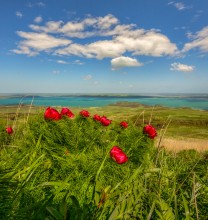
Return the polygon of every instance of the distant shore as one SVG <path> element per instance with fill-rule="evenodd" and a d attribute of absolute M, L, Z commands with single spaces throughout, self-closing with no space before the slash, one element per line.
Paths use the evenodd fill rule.
<path fill-rule="evenodd" d="M 19 98 L 26 97 L 129 97 L 140 98 L 144 97 L 147 98 L 158 97 L 167 98 L 165 97 L 172 98 L 194 98 L 207 98 L 208 100 L 208 93 L 153 93 L 155 94 L 151 93 L 0 93 L 0 98 L 17 97 L 21 97 Z"/>
<path fill-rule="evenodd" d="M 120 107 L 137 108 L 139 107 L 148 108 L 157 108 L 174 109 L 188 109 L 198 111 L 208 111 L 208 109 L 197 109 L 189 107 L 170 107 L 162 105 L 150 105 L 136 102 L 126 101 L 119 101 L 117 102 L 108 104 L 104 106 L 89 106 L 85 108 L 89 108 L 105 107 L 109 106 Z M 29 108 L 36 109 L 44 108 L 51 105 L 35 105 L 31 103 L 29 104 L 20 103 L 22 104 L 13 104 L 1 105 L 0 103 L 0 111 L 6 109 L 12 109 L 14 110 L 18 108 L 27 109 Z M 82 108 L 82 106 L 69 106 L 67 107 L 76 108 Z M 58 107 L 60 108 L 64 106 L 57 105 L 53 105 L 50 107 Z"/>
<path fill-rule="evenodd" d="M 208 110 L 208 94 L 64 94 L 66 95 L 58 94 L 54 95 L 50 94 L 40 94 L 30 95 L 30 94 L 23 96 L 19 94 L 11 94 L 7 97 L 5 93 L 4 96 L 0 96 L 0 106 L 4 106 L 17 105 L 21 104 L 24 105 L 28 105 L 39 106 L 60 106 L 83 107 L 87 108 L 90 107 L 102 107 L 110 105 L 120 105 L 122 103 L 130 103 L 127 105 L 137 106 L 137 104 L 141 106 L 142 105 L 147 107 L 150 106 L 162 106 L 172 108 L 188 108 L 197 109 Z"/>

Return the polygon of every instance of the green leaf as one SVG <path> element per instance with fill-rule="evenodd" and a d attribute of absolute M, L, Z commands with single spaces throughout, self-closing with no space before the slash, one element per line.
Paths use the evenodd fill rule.
<path fill-rule="evenodd" d="M 58 212 L 55 208 L 51 207 L 46 207 L 46 210 L 57 220 L 63 220 L 63 215 L 62 217 L 61 213 Z"/>
<path fill-rule="evenodd" d="M 183 203 L 185 211 L 186 220 L 189 220 L 190 218 L 190 212 L 188 202 L 183 195 L 182 193 L 182 195 Z"/>

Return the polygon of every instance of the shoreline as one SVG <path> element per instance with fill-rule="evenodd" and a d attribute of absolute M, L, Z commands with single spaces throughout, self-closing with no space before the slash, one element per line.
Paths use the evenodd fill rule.
<path fill-rule="evenodd" d="M 208 95 L 205 97 L 199 97 L 195 96 L 191 97 L 183 97 L 163 96 L 165 97 L 159 96 L 104 96 L 100 95 L 96 96 L 86 95 L 78 96 L 26 96 L 24 97 L 20 96 L 0 97 L 0 107 L 7 106 L 13 106 L 26 105 L 24 106 L 30 105 L 37 106 L 65 106 L 78 107 L 82 106 L 89 107 L 102 107 L 110 105 L 115 106 L 119 105 L 124 106 L 129 106 L 135 105 L 133 106 L 155 107 L 178 108 L 188 108 L 195 109 L 208 110 Z M 204 105 L 200 106 L 189 105 L 189 102 L 198 103 L 196 102 L 206 103 L 205 107 Z M 9 99 L 15 99 L 11 101 L 14 103 L 9 103 Z M 57 99 L 61 97 L 63 99 Z M 5 99 L 7 101 L 1 101 Z M 45 101 L 48 104 L 44 104 Z M 182 105 L 181 102 L 185 102 Z M 176 105 L 172 105 L 173 102 Z M 156 98 L 158 100 L 155 102 Z M 48 103 L 53 103 L 51 105 Z M 54 103 L 59 103 L 56 105 Z M 97 105 L 94 103 L 98 103 Z"/>
<path fill-rule="evenodd" d="M 180 98 L 197 98 L 208 99 L 208 93 L 57 93 L 53 94 L 53 93 L 7 93 L 0 93 L 0 99 L 9 98 L 22 98 L 45 97 L 90 97 L 109 98 L 132 98 Z"/>
<path fill-rule="evenodd" d="M 65 106 L 76 107 L 82 107 L 86 108 L 93 107 L 118 106 L 123 107 L 149 107 L 153 108 L 157 107 L 172 108 L 187 108 L 197 110 L 203 110 L 208 111 L 208 94 L 112 94 L 107 94 L 38 94 L 16 95 L 0 96 L 0 107 L 7 106 L 32 105 L 37 107 L 40 106 L 53 106 L 55 107 L 60 106 L 67 107 Z"/>
<path fill-rule="evenodd" d="M 140 107 L 147 108 L 155 108 L 174 109 L 189 109 L 195 111 L 208 111 L 208 108 L 204 109 L 203 108 L 185 107 L 187 106 L 181 107 L 177 107 L 167 106 L 159 104 L 152 105 L 144 104 L 137 102 L 125 101 L 120 102 L 111 103 L 101 106 L 79 106 L 61 105 L 40 105 L 22 104 L 0 104 L 0 111 L 1 109 L 10 108 L 16 108 L 21 107 L 26 108 L 26 107 L 35 108 L 44 108 L 50 106 L 56 108 L 66 107 L 75 108 L 104 108 L 109 106 L 112 107 L 131 108 L 142 108 Z"/>

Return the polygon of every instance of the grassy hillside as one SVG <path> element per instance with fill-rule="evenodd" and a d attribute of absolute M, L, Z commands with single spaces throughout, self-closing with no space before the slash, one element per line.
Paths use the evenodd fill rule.
<path fill-rule="evenodd" d="M 208 111 L 200 110 L 195 110 L 188 108 L 169 108 L 158 106 L 153 107 L 141 105 L 136 103 L 122 102 L 110 106 L 93 108 L 94 107 L 88 108 L 93 113 L 98 113 L 101 115 L 109 115 L 113 119 L 117 120 L 124 119 L 130 121 L 136 125 L 141 125 L 149 123 L 149 119 L 151 122 L 159 131 L 168 125 L 168 127 L 165 133 L 165 137 L 182 138 L 208 139 Z M 14 106 L 6 107 L 2 106 L 0 109 L 0 120 L 6 120 L 12 123 L 18 115 L 18 120 L 27 120 L 28 114 L 29 112 L 30 117 L 38 112 L 43 110 L 43 107 L 35 107 L 33 106 L 30 110 L 30 106 L 22 106 L 19 109 L 18 106 Z M 77 114 L 82 108 L 70 108 Z M 61 107 L 57 107 L 57 109 L 61 109 Z"/>
<path fill-rule="evenodd" d="M 90 117 L 83 117 L 79 112 L 83 109 L 77 108 L 71 109 L 74 114 L 74 119 L 64 116 L 59 120 L 49 120 L 44 118 L 45 108 L 38 108 L 30 109 L 27 105 L 21 108 L 1 110 L 0 147 L 0 215 L 2 219 L 49 219 L 68 220 L 93 219 L 168 219 L 172 220 L 179 219 L 206 219 L 208 215 L 208 159 L 207 152 L 200 153 L 194 150 L 182 151 L 178 153 L 167 152 L 164 148 L 155 147 L 155 139 L 150 137 L 148 133 L 143 132 L 144 126 L 150 123 L 158 131 L 158 136 L 164 134 L 171 115 L 173 123 L 168 126 L 174 130 L 166 134 L 174 136 L 182 120 L 184 120 L 183 126 L 189 127 L 191 122 L 195 129 L 208 126 L 204 123 L 197 123 L 197 111 L 187 109 L 167 109 L 159 107 L 153 109 L 141 106 L 129 107 L 124 104 L 117 106 L 108 106 L 104 108 L 89 108 Z M 94 114 L 104 115 L 112 122 L 105 127 L 101 122 L 93 119 Z M 4 128 L 8 125 L 12 125 L 14 130 L 13 134 L 7 134 Z M 121 121 L 127 121 L 129 125 L 125 128 L 120 126 Z M 119 147 L 123 152 L 112 151 L 115 146 Z M 198 112 L 206 120 L 207 112 Z M 55 108 L 60 112 L 61 108 Z"/>

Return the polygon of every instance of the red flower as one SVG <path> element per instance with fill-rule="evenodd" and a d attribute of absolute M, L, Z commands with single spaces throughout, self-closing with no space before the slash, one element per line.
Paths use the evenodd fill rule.
<path fill-rule="evenodd" d="M 89 117 L 90 115 L 90 113 L 86 110 L 82 110 L 80 113 L 81 116 L 84 117 Z"/>
<path fill-rule="evenodd" d="M 120 126 L 123 128 L 127 128 L 128 127 L 128 123 L 126 121 L 122 121 L 121 123 L 120 121 Z"/>
<path fill-rule="evenodd" d="M 59 113 L 56 109 L 49 107 L 48 107 L 45 112 L 44 114 L 44 118 L 47 119 L 56 120 L 60 120 L 61 118 L 61 114 L 59 114 Z"/>
<path fill-rule="evenodd" d="M 112 120 L 107 119 L 106 116 L 102 116 L 100 119 L 100 121 L 103 126 L 107 126 L 111 124 Z"/>
<path fill-rule="evenodd" d="M 155 139 L 153 138 L 157 136 L 157 133 L 154 127 L 150 125 L 146 125 L 143 129 L 143 133 L 147 134 L 151 139 Z"/>
<path fill-rule="evenodd" d="M 12 134 L 13 132 L 13 131 L 12 127 L 8 127 L 7 126 L 6 131 L 8 134 Z"/>
<path fill-rule="evenodd" d="M 95 114 L 93 117 L 94 120 L 96 121 L 100 121 L 101 117 L 99 115 Z"/>
<path fill-rule="evenodd" d="M 118 146 L 115 146 L 111 149 L 110 154 L 111 158 L 119 164 L 122 164 L 128 161 L 128 157 L 126 155 Z"/>
<path fill-rule="evenodd" d="M 74 116 L 74 115 L 70 109 L 66 108 L 62 108 L 61 113 L 61 115 L 65 115 L 69 117 L 69 118 L 73 118 Z"/>

